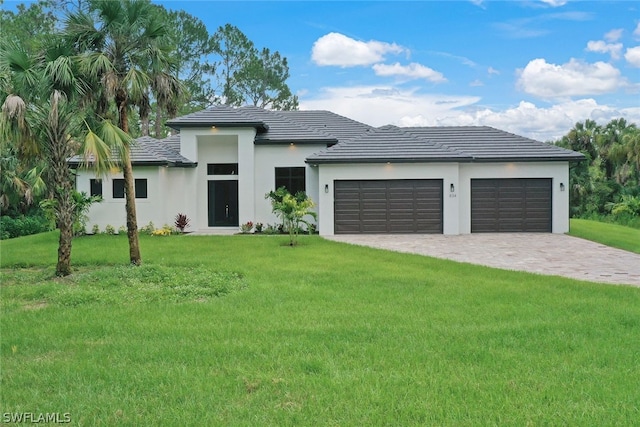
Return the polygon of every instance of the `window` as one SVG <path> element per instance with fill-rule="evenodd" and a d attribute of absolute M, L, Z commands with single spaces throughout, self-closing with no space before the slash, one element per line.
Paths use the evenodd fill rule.
<path fill-rule="evenodd" d="M 121 199 L 125 197 L 125 190 L 124 179 L 114 179 L 112 183 L 113 185 L 113 198 L 116 199 Z"/>
<path fill-rule="evenodd" d="M 90 179 L 90 196 L 102 196 L 102 180 L 100 179 Z"/>
<path fill-rule="evenodd" d="M 147 186 L 147 179 L 135 179 L 135 185 L 134 183 L 135 191 L 135 195 L 137 199 L 143 199 L 148 197 Z M 113 179 L 113 199 L 125 198 L 125 190 L 124 179 Z"/>
<path fill-rule="evenodd" d="M 219 164 L 207 164 L 207 175 L 238 175 L 238 163 L 221 163 Z"/>
<path fill-rule="evenodd" d="M 275 184 L 276 189 L 284 186 L 292 195 L 300 191 L 306 191 L 305 178 L 305 167 L 283 167 L 281 168 L 275 168 Z"/>
<path fill-rule="evenodd" d="M 135 179 L 135 195 L 137 199 L 146 199 L 147 197 L 147 179 Z"/>

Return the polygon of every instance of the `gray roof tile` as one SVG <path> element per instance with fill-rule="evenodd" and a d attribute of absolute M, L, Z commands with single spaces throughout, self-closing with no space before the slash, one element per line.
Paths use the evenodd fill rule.
<path fill-rule="evenodd" d="M 147 136 L 143 136 L 134 140 L 131 149 L 131 157 L 132 165 L 137 166 L 149 165 L 193 167 L 197 164 L 179 154 L 179 136 L 173 136 L 160 140 Z M 74 156 L 69 161 L 70 164 L 76 166 L 82 164 L 83 160 L 81 156 Z M 112 158 L 115 162 L 119 160 L 119 155 L 116 151 L 112 151 Z M 178 138 L 178 144 L 176 147 L 176 137 Z"/>
<path fill-rule="evenodd" d="M 550 144 L 541 142 L 487 126 L 463 126 L 461 127 L 415 127 L 401 128 L 404 132 L 459 151 L 473 157 L 474 161 L 516 161 L 565 160 L 580 160 L 585 157 L 579 153 Z"/>
<path fill-rule="evenodd" d="M 453 149 L 436 144 L 426 140 L 401 131 L 398 127 L 387 126 L 381 128 L 373 129 L 349 140 L 323 150 L 307 158 L 308 162 L 313 164 L 328 163 L 375 162 L 435 162 L 458 161 L 471 161 L 470 157 Z"/>
<path fill-rule="evenodd" d="M 251 115 L 246 114 L 242 109 L 221 105 L 216 106 L 167 121 L 167 126 L 176 129 L 191 127 L 206 127 L 210 126 L 225 127 L 237 127 L 244 126 L 257 128 L 259 132 L 263 132 L 268 129 L 268 125 L 263 121 Z"/>

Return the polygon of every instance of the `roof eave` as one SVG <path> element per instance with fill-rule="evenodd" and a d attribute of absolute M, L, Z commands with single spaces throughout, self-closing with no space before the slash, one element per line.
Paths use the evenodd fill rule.
<path fill-rule="evenodd" d="M 312 145 L 334 145 L 338 143 L 338 140 L 333 138 L 327 139 L 275 139 L 261 138 L 257 138 L 253 141 L 255 145 L 285 145 L 289 144 Z"/>
<path fill-rule="evenodd" d="M 351 159 L 306 159 L 304 163 L 311 164 L 341 164 L 358 163 L 356 164 L 373 163 L 377 164 L 384 163 L 467 163 L 472 161 L 472 158 L 460 158 L 373 158 Z"/>
<path fill-rule="evenodd" d="M 185 122 L 169 121 L 165 124 L 171 128 L 177 130 L 184 128 L 201 128 L 206 127 L 229 128 L 248 127 L 252 127 L 260 132 L 264 132 L 268 131 L 269 127 L 266 123 L 262 122 L 246 121 L 248 122 L 232 122 L 218 123 L 211 121 L 193 121 Z"/>

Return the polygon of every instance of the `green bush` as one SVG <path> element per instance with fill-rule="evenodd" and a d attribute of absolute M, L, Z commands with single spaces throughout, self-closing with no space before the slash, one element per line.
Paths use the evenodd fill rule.
<path fill-rule="evenodd" d="M 6 239 L 35 234 L 51 230 L 50 221 L 45 216 L 39 214 L 14 218 L 5 216 L 0 217 L 0 239 Z"/>

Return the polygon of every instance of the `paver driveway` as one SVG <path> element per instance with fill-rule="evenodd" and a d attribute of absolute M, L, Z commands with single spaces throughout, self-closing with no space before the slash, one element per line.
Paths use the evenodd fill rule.
<path fill-rule="evenodd" d="M 327 236 L 331 240 L 384 249 L 418 254 L 504 269 L 525 271 L 542 274 L 563 276 L 583 280 L 605 283 L 640 286 L 640 255 L 606 246 L 582 239 L 560 234 L 530 233 L 483 233 L 451 236 L 439 235 L 345 235 Z"/>

